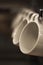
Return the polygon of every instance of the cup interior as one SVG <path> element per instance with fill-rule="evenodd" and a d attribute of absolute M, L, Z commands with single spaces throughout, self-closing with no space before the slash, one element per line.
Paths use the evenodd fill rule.
<path fill-rule="evenodd" d="M 19 43 L 20 49 L 23 53 L 27 53 L 26 54 L 31 52 L 35 45 L 38 39 L 39 29 L 37 23 L 33 22 L 30 22 L 30 23 L 26 25 L 22 31 L 21 35 L 20 36 Z"/>

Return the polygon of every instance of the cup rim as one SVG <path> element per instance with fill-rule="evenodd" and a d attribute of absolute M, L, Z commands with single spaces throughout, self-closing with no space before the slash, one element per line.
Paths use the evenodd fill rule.
<path fill-rule="evenodd" d="M 19 47 L 22 53 L 27 54 L 31 53 L 36 47 L 38 43 L 40 36 L 40 34 L 39 23 L 32 21 L 34 22 L 30 22 L 27 24 L 26 24 L 21 33 L 19 40 Z M 22 34 L 25 29 L 30 23 L 33 23 L 37 24 L 38 30 L 38 36 L 36 41 L 33 47 L 32 49 L 31 47 L 31 50 L 27 52 L 24 52 L 22 49 L 20 43 L 21 45 L 20 41 Z"/>

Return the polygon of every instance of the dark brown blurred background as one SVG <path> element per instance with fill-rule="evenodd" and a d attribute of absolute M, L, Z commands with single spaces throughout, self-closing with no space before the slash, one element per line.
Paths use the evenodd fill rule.
<path fill-rule="evenodd" d="M 17 46 L 13 45 L 11 35 L 12 30 L 11 29 L 11 25 L 13 18 L 15 18 L 17 14 L 21 9 L 27 7 L 25 8 L 30 8 L 39 13 L 39 9 L 42 8 L 43 8 L 43 0 L 0 0 L 0 65 L 4 65 L 2 64 L 7 65 L 15 65 L 13 64 L 18 65 L 43 65 L 43 57 L 38 57 L 26 55 L 22 54 Z"/>

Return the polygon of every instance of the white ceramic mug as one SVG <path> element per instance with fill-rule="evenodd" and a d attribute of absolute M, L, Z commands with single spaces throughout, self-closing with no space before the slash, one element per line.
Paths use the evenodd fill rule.
<path fill-rule="evenodd" d="M 19 39 L 19 45 L 21 52 L 24 52 L 22 53 L 32 55 L 39 56 L 43 56 L 43 21 L 39 21 L 38 17 L 39 19 L 39 15 L 37 15 L 36 17 L 35 15 L 35 20 L 33 20 L 31 19 L 29 23 L 25 25 L 25 26 L 22 31 Z"/>

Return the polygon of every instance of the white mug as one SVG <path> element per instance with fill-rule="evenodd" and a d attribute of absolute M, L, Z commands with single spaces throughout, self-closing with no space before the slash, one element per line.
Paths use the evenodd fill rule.
<path fill-rule="evenodd" d="M 36 56 L 43 56 L 43 21 L 39 21 L 38 17 L 39 19 L 39 15 L 37 15 L 36 17 L 35 15 L 35 20 L 33 20 L 31 19 L 29 23 L 25 25 L 25 26 L 22 31 L 19 39 L 19 46 L 22 53 Z"/>

